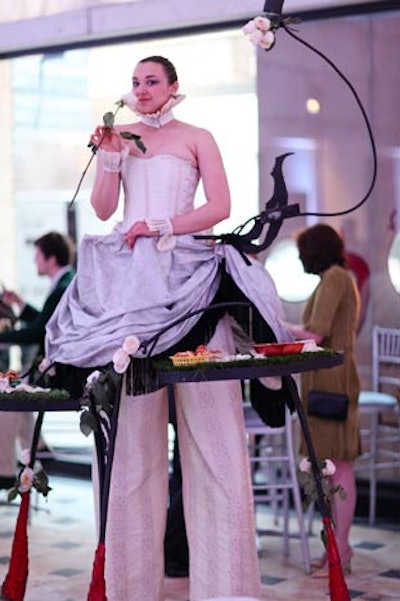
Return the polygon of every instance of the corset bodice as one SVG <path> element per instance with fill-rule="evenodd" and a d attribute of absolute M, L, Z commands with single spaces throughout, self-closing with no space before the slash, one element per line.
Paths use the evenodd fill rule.
<path fill-rule="evenodd" d="M 155 155 L 148 159 L 129 155 L 125 160 L 122 170 L 122 178 L 125 195 L 123 226 L 129 226 L 137 220 L 150 219 L 164 219 L 189 212 L 193 209 L 194 198 L 199 179 L 198 170 L 188 161 L 169 154 Z"/>

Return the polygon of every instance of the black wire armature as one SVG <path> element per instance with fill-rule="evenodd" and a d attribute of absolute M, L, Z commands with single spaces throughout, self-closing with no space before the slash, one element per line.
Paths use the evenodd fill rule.
<path fill-rule="evenodd" d="M 353 206 L 345 210 L 333 212 L 300 212 L 298 216 L 309 216 L 330 217 L 348 214 L 356 210 L 364 204 L 371 194 L 376 182 L 377 172 L 377 157 L 376 146 L 371 126 L 367 114 L 361 101 L 354 87 L 350 81 L 338 67 L 326 55 L 296 34 L 285 24 L 284 20 L 281 20 L 280 26 L 293 38 L 323 59 L 336 73 L 345 83 L 351 91 L 364 119 L 367 130 L 372 152 L 373 161 L 371 182 L 367 191 L 363 198 Z"/>

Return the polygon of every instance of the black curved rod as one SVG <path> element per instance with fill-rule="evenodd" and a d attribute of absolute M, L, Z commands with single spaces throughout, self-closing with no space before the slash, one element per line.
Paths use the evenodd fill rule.
<path fill-rule="evenodd" d="M 301 38 L 281 20 L 281 27 L 293 38 L 323 59 L 337 74 L 343 80 L 350 90 L 362 114 L 367 130 L 372 152 L 373 161 L 371 182 L 367 191 L 363 198 L 353 206 L 342 211 L 330 212 L 301 212 L 300 216 L 310 216 L 329 217 L 345 215 L 354 211 L 364 204 L 371 194 L 376 182 L 377 172 L 377 155 L 376 146 L 372 129 L 367 114 L 361 101 L 353 85 L 340 69 L 323 53 L 306 41 Z"/>

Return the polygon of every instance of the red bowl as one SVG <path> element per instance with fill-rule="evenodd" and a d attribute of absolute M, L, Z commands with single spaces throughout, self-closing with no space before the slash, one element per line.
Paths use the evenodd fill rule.
<path fill-rule="evenodd" d="M 258 343 L 253 345 L 255 351 L 260 354 L 266 355 L 274 355 L 293 354 L 301 352 L 303 348 L 304 342 L 288 342 L 286 343 Z"/>

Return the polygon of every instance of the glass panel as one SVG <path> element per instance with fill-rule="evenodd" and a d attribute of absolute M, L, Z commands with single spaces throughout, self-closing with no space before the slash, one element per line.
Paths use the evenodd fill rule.
<path fill-rule="evenodd" d="M 303 302 L 311 295 L 320 280 L 318 276 L 305 273 L 303 266 L 299 258 L 297 247 L 295 242 L 289 238 L 285 238 L 275 244 L 268 256 L 265 262 L 265 266 L 276 284 L 278 294 L 282 300 L 290 302 Z"/>

